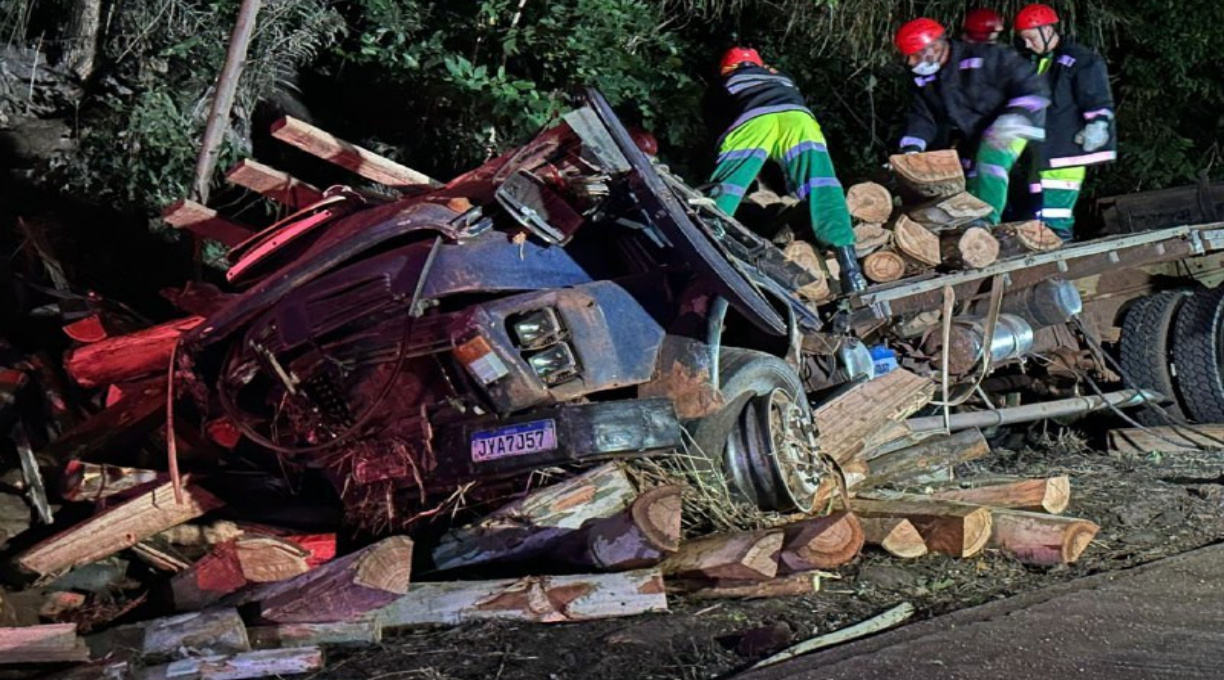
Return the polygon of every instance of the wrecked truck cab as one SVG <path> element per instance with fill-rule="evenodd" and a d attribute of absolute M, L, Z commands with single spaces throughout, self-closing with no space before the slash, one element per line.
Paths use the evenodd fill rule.
<path fill-rule="evenodd" d="M 581 107 L 531 142 L 443 186 L 386 204 L 370 204 L 352 191 L 339 192 L 236 249 L 232 278 L 251 287 L 185 338 L 183 362 L 209 391 L 203 407 L 219 409 L 251 442 L 291 462 L 323 470 L 359 518 L 406 521 L 430 494 L 447 495 L 457 486 L 563 464 L 696 449 L 705 470 L 726 477 L 741 496 L 773 509 L 808 508 L 826 476 L 817 455 L 805 385 L 798 376 L 805 338 L 819 330 L 822 320 L 793 293 L 809 276 L 772 246 L 709 206 L 709 201 L 645 157 L 600 94 L 592 90 Z M 804 371 L 827 382 L 848 374 L 833 347 L 820 368 Z M 724 328 L 742 346 L 723 350 Z"/>

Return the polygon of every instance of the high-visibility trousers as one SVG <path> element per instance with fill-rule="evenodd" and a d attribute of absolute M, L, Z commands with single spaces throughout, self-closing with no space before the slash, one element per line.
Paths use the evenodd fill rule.
<path fill-rule="evenodd" d="M 984 142 L 979 144 L 967 181 L 967 189 L 969 193 L 991 206 L 992 211 L 986 219 L 992 224 L 998 224 L 1007 203 L 1011 172 L 1027 145 L 1027 140 L 1019 139 L 1001 149 L 994 148 Z"/>
<path fill-rule="evenodd" d="M 817 121 L 803 110 L 762 115 L 737 127 L 727 134 L 719 150 L 718 162 L 710 181 L 715 184 L 710 194 L 720 209 L 733 216 L 747 190 L 768 160 L 772 159 L 783 166 L 788 184 L 788 191 L 807 204 L 811 223 L 817 244 L 833 247 L 854 245 L 854 234 L 842 187 L 836 176 L 823 133 Z"/>
<path fill-rule="evenodd" d="M 1074 235 L 1074 208 L 1078 200 L 1086 174 L 1086 166 L 1042 170 L 1039 174 L 1040 203 L 1041 207 L 1036 213 L 1036 217 L 1044 222 L 1065 241 L 1071 241 Z"/>

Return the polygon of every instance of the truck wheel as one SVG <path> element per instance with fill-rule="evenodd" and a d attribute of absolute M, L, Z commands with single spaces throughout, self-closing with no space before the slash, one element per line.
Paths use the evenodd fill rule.
<path fill-rule="evenodd" d="M 1195 293 L 1186 300 L 1177 316 L 1173 341 L 1173 355 L 1177 371 L 1177 383 L 1183 396 L 1187 412 L 1199 423 L 1224 423 L 1224 374 L 1221 354 L 1224 349 L 1224 340 L 1221 336 L 1224 323 L 1224 287 Z"/>
<path fill-rule="evenodd" d="M 811 411 L 798 374 L 780 358 L 760 352 L 735 348 L 724 348 L 720 360 L 720 388 L 727 402 L 722 410 L 697 422 L 691 434 L 706 457 L 710 470 L 721 472 L 733 493 L 763 509 L 785 511 L 810 509 L 824 469 L 815 452 Z"/>
<path fill-rule="evenodd" d="M 1139 299 L 1126 314 L 1123 323 L 1119 348 L 1121 367 L 1131 383 L 1128 387 L 1153 390 L 1169 397 L 1174 403 L 1162 407 L 1175 422 L 1186 422 L 1186 414 L 1180 403 L 1180 397 L 1175 381 L 1176 369 L 1171 345 L 1174 329 L 1174 321 L 1184 302 L 1190 295 L 1190 291 L 1167 291 Z M 1146 426 L 1158 426 L 1168 424 L 1160 413 L 1146 407 L 1135 410 L 1134 419 Z"/>

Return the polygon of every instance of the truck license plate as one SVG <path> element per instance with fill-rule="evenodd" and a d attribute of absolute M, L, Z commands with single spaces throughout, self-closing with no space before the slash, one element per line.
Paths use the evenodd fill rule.
<path fill-rule="evenodd" d="M 474 434 L 471 443 L 471 457 L 473 462 L 484 462 L 509 457 L 553 450 L 557 448 L 554 420 L 544 420 L 520 424 Z"/>

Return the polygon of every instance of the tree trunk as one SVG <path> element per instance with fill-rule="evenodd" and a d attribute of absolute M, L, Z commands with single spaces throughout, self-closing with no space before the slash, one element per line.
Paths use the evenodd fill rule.
<path fill-rule="evenodd" d="M 1025 563 L 1039 565 L 1069 564 L 1075 562 L 1100 530 L 1098 525 L 1086 520 L 1014 510 L 992 509 L 993 525 L 989 546 L 1001 549 Z"/>
<path fill-rule="evenodd" d="M 1010 257 L 1032 253 L 1045 252 L 1061 248 L 1064 244 L 1059 236 L 1043 223 L 1037 220 L 1032 221 L 1002 224 L 995 227 L 992 233 L 999 240 L 1001 257 Z"/>
<path fill-rule="evenodd" d="M 902 500 L 878 500 L 856 499 L 851 502 L 851 509 L 857 514 L 865 518 L 907 518 L 923 538 L 930 551 L 955 557 L 969 557 L 977 554 L 985 547 L 991 536 L 991 513 L 989 509 L 962 503 L 924 499 Z"/>
<path fill-rule="evenodd" d="M 365 646 L 378 644 L 382 639 L 382 628 L 373 618 L 352 622 L 345 622 L 310 624 L 286 624 L 271 626 L 259 626 L 248 628 L 247 632 L 253 649 L 268 649 L 325 646 L 334 647 Z"/>
<path fill-rule="evenodd" d="M 993 263 L 998 259 L 1000 247 L 998 242 L 985 228 L 973 227 L 963 231 L 949 230 L 940 233 L 941 252 L 944 264 L 953 269 L 981 269 Z"/>
<path fill-rule="evenodd" d="M 568 563 L 610 571 L 638 569 L 655 565 L 678 550 L 681 534 L 681 488 L 677 486 L 665 486 L 648 490 L 639 496 L 630 507 L 609 518 L 590 520 L 563 541 L 553 552 L 553 556 Z"/>
<path fill-rule="evenodd" d="M 43 625 L 17 628 L 0 628 L 0 664 L 82 662 L 89 660 L 89 649 L 76 632 L 76 623 Z"/>
<path fill-rule="evenodd" d="M 784 574 L 839 567 L 847 563 L 860 553 L 864 542 L 864 534 L 858 518 L 851 512 L 839 511 L 826 516 L 802 521 L 783 527 L 785 537 L 779 559 L 779 571 Z"/>
<path fill-rule="evenodd" d="M 860 223 L 854 227 L 856 257 L 861 259 L 878 250 L 888 245 L 892 238 L 892 233 L 884 228 L 883 223 Z"/>
<path fill-rule="evenodd" d="M 921 535 L 908 519 L 900 518 L 864 518 L 860 520 L 866 543 L 880 547 L 895 557 L 910 559 L 925 556 L 928 552 L 926 544 Z"/>
<path fill-rule="evenodd" d="M 904 215 L 899 215 L 893 227 L 894 241 L 897 251 L 908 257 L 921 266 L 930 267 L 938 266 L 942 261 L 939 238 L 933 233 L 921 225 L 911 220 Z"/>
<path fill-rule="evenodd" d="M 863 271 L 867 278 L 876 283 L 886 283 L 902 279 L 906 274 L 908 265 L 907 260 L 901 255 L 891 250 L 879 250 L 866 256 L 862 265 Z"/>
<path fill-rule="evenodd" d="M 812 283 L 806 285 L 795 291 L 802 297 L 813 302 L 823 302 L 832 298 L 832 292 L 819 256 L 811 245 L 802 241 L 794 241 L 785 248 L 784 255 L 787 259 L 801 267 L 815 279 Z"/>
<path fill-rule="evenodd" d="M 846 199 L 847 207 L 852 217 L 857 220 L 870 223 L 884 223 L 890 219 L 893 208 L 892 194 L 883 186 L 873 182 L 864 182 L 852 186 L 848 189 Z"/>
<path fill-rule="evenodd" d="M 907 211 L 907 215 L 916 222 L 936 232 L 957 228 L 971 221 L 989 216 L 993 209 L 990 205 L 966 192 L 962 192 L 953 196 L 938 198 Z"/>
<path fill-rule="evenodd" d="M 784 534 L 779 530 L 760 531 L 714 535 L 683 543 L 678 553 L 668 558 L 661 566 L 665 574 L 686 578 L 698 578 L 711 580 L 748 581 L 772 579 L 778 572 L 778 554 L 783 544 Z"/>
<path fill-rule="evenodd" d="M 175 575 L 170 584 L 176 610 L 183 611 L 201 609 L 250 584 L 278 582 L 306 573 L 311 567 L 308 562 L 309 552 L 291 542 L 267 536 L 249 535 L 217 546 L 210 553 L 185 570 Z"/>
<path fill-rule="evenodd" d="M 809 595 L 819 592 L 820 578 L 819 574 L 808 572 L 801 572 L 764 581 L 739 584 L 710 584 L 704 581 L 693 585 L 691 589 L 682 588 L 687 596 L 696 599 L 760 599 L 777 597 Z"/>
<path fill-rule="evenodd" d="M 1060 514 L 1066 510 L 1070 502 L 1070 480 L 1067 475 L 1041 479 L 987 478 L 963 480 L 953 484 L 960 484 L 959 488 L 938 489 L 931 495 L 935 498 L 976 504 L 997 508 L 1015 509 Z"/>
<path fill-rule="evenodd" d="M 908 192 L 919 197 L 930 198 L 952 196 L 965 191 L 965 179 L 963 170 L 958 154 L 953 150 L 944 150 L 923 153 L 894 155 L 890 157 L 890 164 L 895 174 Z"/>
<path fill-rule="evenodd" d="M 189 658 L 165 665 L 144 668 L 137 673 L 136 680 L 236 680 L 299 675 L 313 671 L 321 671 L 324 667 L 324 655 L 318 647 L 301 647 L 303 648 L 263 650 L 230 655 L 223 655 Z"/>
<path fill-rule="evenodd" d="M 81 386 L 91 388 L 132 381 L 158 374 L 166 374 L 172 350 L 183 334 L 199 325 L 204 319 L 196 315 L 158 325 L 133 333 L 108 339 L 72 350 L 65 359 L 65 371 Z"/>
<path fill-rule="evenodd" d="M 908 483 L 928 483 L 932 481 L 932 474 L 944 474 L 955 465 L 984 457 L 990 453 L 990 448 L 980 430 L 970 428 L 948 436 L 933 437 L 914 446 L 868 460 L 871 475 L 861 483 L 860 488 L 869 488 L 890 485 L 900 485 Z"/>
<path fill-rule="evenodd" d="M 72 4 L 68 43 L 63 59 L 64 65 L 83 83 L 87 82 L 94 72 L 101 29 L 102 0 L 74 0 Z"/>

